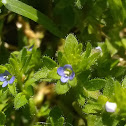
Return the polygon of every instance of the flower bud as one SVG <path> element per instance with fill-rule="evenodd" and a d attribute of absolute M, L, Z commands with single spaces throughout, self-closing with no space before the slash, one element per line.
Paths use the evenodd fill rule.
<path fill-rule="evenodd" d="M 115 112 L 116 108 L 117 108 L 117 104 L 115 103 L 109 102 L 107 101 L 105 105 L 106 111 L 109 112 Z"/>

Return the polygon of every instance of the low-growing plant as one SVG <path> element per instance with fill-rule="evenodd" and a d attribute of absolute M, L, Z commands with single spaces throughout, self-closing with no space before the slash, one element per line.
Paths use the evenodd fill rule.
<path fill-rule="evenodd" d="M 19 51 L 15 51 L 10 55 L 9 62 L 4 65 L 1 65 L 0 68 L 1 73 L 0 76 L 1 85 L 0 89 L 1 97 L 1 117 L 0 121 L 1 125 L 12 123 L 11 121 L 13 120 L 16 125 L 20 125 L 21 121 L 23 121 L 28 125 L 40 125 L 38 119 L 42 116 L 48 116 L 47 121 L 40 124 L 56 126 L 68 125 L 72 125 L 72 119 L 70 122 L 69 118 L 75 119 L 75 111 L 82 119 L 86 120 L 85 125 L 116 125 L 121 123 L 125 123 L 125 79 L 121 84 L 109 76 L 112 70 L 117 67 L 117 63 L 114 67 L 108 67 L 110 72 L 105 78 L 101 77 L 95 77 L 92 73 L 97 67 L 102 65 L 102 62 L 100 62 L 100 59 L 104 60 L 104 55 L 106 55 L 106 47 L 104 44 L 100 47 L 96 48 L 92 48 L 91 44 L 88 42 L 84 52 L 83 45 L 79 43 L 73 34 L 69 34 L 66 39 L 64 47 L 62 51 L 57 51 L 57 60 L 55 61 L 47 56 L 37 57 L 35 56 L 38 50 L 33 46 L 29 51 L 29 48 L 24 48 Z M 34 90 L 38 82 L 49 82 L 48 86 L 53 83 L 54 90 L 58 96 L 58 103 L 55 104 L 60 107 L 54 107 L 51 111 L 47 103 L 45 107 L 42 105 L 40 109 L 36 106 L 34 94 Z M 35 71 L 35 61 L 39 62 L 39 69 Z M 111 65 L 116 61 L 111 59 L 111 64 L 108 62 L 106 63 Z M 69 113 L 70 117 L 64 118 Z M 15 119 L 12 120 L 13 115 Z M 70 106 L 73 109 L 69 109 Z M 97 64 L 99 66 L 94 66 Z M 46 112 L 44 115 L 44 111 Z M 114 108 L 113 103 L 115 106 Z"/>
<path fill-rule="evenodd" d="M 126 17 L 125 15 L 126 9 L 125 7 L 126 1 L 116 0 L 100 0 L 59 0 L 49 1 L 33 0 L 29 1 L 25 0 L 0 0 L 0 65 L 0 126 L 15 126 L 126 126 L 126 80 L 125 73 L 126 75 L 125 62 L 125 50 L 126 46 L 125 41 L 125 21 Z M 14 38 L 11 34 L 9 30 L 15 31 Z M 11 36 L 6 37 L 7 33 Z M 16 40 L 16 44 L 12 42 Z"/>

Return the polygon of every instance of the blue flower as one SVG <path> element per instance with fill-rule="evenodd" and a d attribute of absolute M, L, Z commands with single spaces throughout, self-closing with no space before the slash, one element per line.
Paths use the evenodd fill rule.
<path fill-rule="evenodd" d="M 32 50 L 34 46 L 34 44 L 28 48 L 27 51 L 32 51 Z"/>
<path fill-rule="evenodd" d="M 68 80 L 72 80 L 75 76 L 75 74 L 73 70 L 71 65 L 67 64 L 68 65 L 64 65 L 64 67 L 60 67 L 57 69 L 57 73 L 61 76 L 61 79 L 60 79 L 62 83 L 66 83 Z"/>
<path fill-rule="evenodd" d="M 30 52 L 31 52 L 34 46 L 34 44 L 32 45 L 29 47 L 30 46 L 25 46 L 26 50 Z"/>
<path fill-rule="evenodd" d="M 15 78 L 15 76 L 12 76 L 10 79 L 11 74 L 6 70 L 4 73 L 0 74 L 0 81 L 2 81 L 3 82 L 2 87 L 5 87 L 9 84 L 7 83 L 12 84 L 14 82 Z"/>
<path fill-rule="evenodd" d="M 95 48 L 97 50 L 101 52 L 102 52 L 102 50 L 100 46 L 99 46 Z"/>

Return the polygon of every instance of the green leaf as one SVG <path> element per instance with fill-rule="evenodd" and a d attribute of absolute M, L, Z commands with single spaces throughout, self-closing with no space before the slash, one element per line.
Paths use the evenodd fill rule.
<path fill-rule="evenodd" d="M 58 54 L 58 61 L 60 66 L 64 66 L 64 65 L 68 64 L 68 63 L 67 59 L 65 55 L 63 55 L 63 53 L 59 51 Z"/>
<path fill-rule="evenodd" d="M 44 67 L 42 69 L 36 72 L 33 76 L 34 79 L 35 77 L 36 81 L 37 81 L 44 78 L 48 78 L 47 77 L 49 71 L 48 68 Z"/>
<path fill-rule="evenodd" d="M 57 53 L 57 58 L 60 65 L 62 63 L 62 59 L 61 61 L 63 54 L 63 53 L 59 51 Z"/>
<path fill-rule="evenodd" d="M 125 78 L 124 78 L 122 83 L 122 87 L 126 88 L 126 75 Z"/>
<path fill-rule="evenodd" d="M 28 99 L 27 101 L 26 96 L 21 93 L 18 93 L 15 98 L 14 101 L 14 105 L 15 109 L 18 109 L 28 103 Z"/>
<path fill-rule="evenodd" d="M 89 81 L 85 86 L 86 89 L 89 90 L 93 91 L 101 89 L 105 86 L 106 82 L 106 80 L 102 79 L 93 79 Z"/>
<path fill-rule="evenodd" d="M 7 63 L 6 65 L 5 63 L 5 66 L 9 72 L 13 73 L 13 68 L 11 64 Z M 2 71 L 2 73 L 3 73 L 3 72 Z"/>
<path fill-rule="evenodd" d="M 90 55 L 92 47 L 90 43 L 91 42 L 88 42 L 86 48 L 86 50 L 84 54 L 85 54 L 84 57 L 84 58 L 88 58 Z"/>
<path fill-rule="evenodd" d="M 50 58 L 46 56 L 45 55 L 42 59 L 43 65 L 49 69 L 52 69 L 57 66 L 56 62 Z"/>
<path fill-rule="evenodd" d="M 0 65 L 0 73 L 4 73 L 6 69 L 7 70 L 8 69 L 4 66 Z"/>
<path fill-rule="evenodd" d="M 75 87 L 77 84 L 77 80 L 75 76 L 73 80 L 69 80 L 68 83 L 71 87 Z"/>
<path fill-rule="evenodd" d="M 73 69 L 76 71 L 77 68 L 78 70 L 78 65 L 80 64 L 81 58 L 82 48 L 82 44 L 78 44 L 78 42 L 76 38 L 73 34 L 69 34 L 66 39 L 65 41 L 64 52 L 61 60 L 59 61 L 61 61 L 60 65 L 62 66 L 66 64 L 68 64 L 72 65 Z"/>
<path fill-rule="evenodd" d="M 80 63 L 77 68 L 77 72 L 81 71 L 86 70 L 86 68 L 88 64 L 88 60 L 84 58 L 83 58 L 81 62 Z"/>
<path fill-rule="evenodd" d="M 112 93 L 110 98 L 114 95 L 115 98 L 117 103 L 119 104 L 117 105 L 121 106 L 121 104 L 123 104 L 123 102 L 122 102 L 124 98 L 125 99 L 126 97 L 125 93 L 126 95 L 126 89 L 124 88 L 122 88 L 122 87 L 118 81 L 114 81 L 114 89 L 113 93 Z M 124 101 L 125 101 L 125 100 L 124 100 Z"/>
<path fill-rule="evenodd" d="M 113 55 L 117 53 L 118 51 L 107 38 L 105 41 L 105 42 L 107 46 L 107 48 L 110 52 L 112 56 Z"/>
<path fill-rule="evenodd" d="M 21 55 L 20 59 L 22 63 L 22 65 L 25 64 L 25 60 L 27 53 L 27 52 L 26 48 L 23 48 L 20 52 L 19 56 L 20 55 Z"/>
<path fill-rule="evenodd" d="M 49 115 L 50 111 L 50 108 L 48 107 L 50 107 L 48 102 L 47 101 L 44 105 L 43 103 L 43 107 L 42 105 L 38 113 L 37 114 L 38 117 L 45 116 Z"/>
<path fill-rule="evenodd" d="M 56 26 L 52 21 L 51 19 L 50 19 L 39 11 L 28 5 L 20 1 L 16 0 L 17 1 L 13 0 L 4 0 L 4 3 L 3 3 L 7 9 L 21 15 L 30 19 L 42 25 L 53 34 L 59 37 L 60 37 L 64 36 L 62 34 Z"/>
<path fill-rule="evenodd" d="M 87 91 L 87 94 L 88 96 L 87 96 L 89 98 L 97 99 L 98 97 L 101 94 L 99 91 L 99 90 L 95 90 L 95 91 Z M 85 91 L 85 90 L 84 90 Z M 85 92 L 86 93 L 86 92 Z"/>
<path fill-rule="evenodd" d="M 10 91 L 13 96 L 15 96 L 17 93 L 15 83 L 11 84 L 8 84 L 9 91 Z"/>
<path fill-rule="evenodd" d="M 61 117 L 56 121 L 55 122 L 51 116 L 50 119 L 51 126 L 60 126 L 58 125 L 63 126 L 64 124 L 64 117 Z M 47 121 L 47 123 L 48 123 L 48 122 Z"/>
<path fill-rule="evenodd" d="M 66 39 L 64 48 L 64 52 L 66 56 L 68 55 L 69 56 L 71 54 L 75 54 L 76 52 L 76 47 L 78 46 L 78 42 L 74 35 L 73 34 L 69 34 Z"/>
<path fill-rule="evenodd" d="M 53 108 L 50 112 L 49 116 L 52 117 L 53 117 L 54 120 L 56 120 L 62 116 L 63 116 L 63 114 L 60 108 L 56 106 L 56 107 Z"/>
<path fill-rule="evenodd" d="M 29 85 L 26 89 L 25 91 L 28 97 L 29 96 L 30 97 L 34 95 L 34 93 L 33 86 L 31 85 Z"/>
<path fill-rule="evenodd" d="M 95 53 L 91 55 L 90 56 L 91 49 L 91 45 L 89 42 L 87 45 L 86 52 L 84 52 L 80 58 L 83 58 L 79 61 L 81 62 L 77 62 L 79 63 L 77 68 L 77 72 L 88 69 L 94 64 L 95 64 L 96 60 L 99 58 L 100 54 L 100 52 Z"/>
<path fill-rule="evenodd" d="M 100 53 L 98 52 L 93 54 L 88 58 L 87 69 L 88 69 L 93 65 L 100 55 Z"/>
<path fill-rule="evenodd" d="M 0 112 L 0 125 L 3 125 L 4 126 L 4 125 L 6 121 L 6 117 L 4 113 L 2 112 Z"/>
<path fill-rule="evenodd" d="M 113 77 L 114 76 L 116 78 L 117 78 L 121 77 L 121 79 L 124 74 L 125 74 L 126 69 L 124 67 L 120 66 L 116 66 L 116 68 L 114 65 L 114 69 L 113 67 L 111 71 Z"/>
<path fill-rule="evenodd" d="M 106 84 L 103 91 L 103 95 L 107 96 L 109 98 L 113 95 L 114 91 L 114 80 L 111 78 L 110 78 L 106 80 Z"/>
<path fill-rule="evenodd" d="M 90 126 L 103 126 L 102 117 L 90 114 L 87 116 L 87 125 Z"/>
<path fill-rule="evenodd" d="M 63 126 L 64 124 L 64 117 L 62 117 L 63 115 L 62 111 L 57 107 L 55 107 L 50 111 L 49 118 L 47 119 L 47 123 L 51 123 L 51 126 Z"/>
<path fill-rule="evenodd" d="M 120 120 L 116 120 L 118 119 L 114 117 L 116 116 L 111 116 L 110 113 L 109 113 L 106 112 L 102 114 L 102 119 L 103 125 L 110 126 L 118 126 L 118 125 L 119 121 Z M 121 124 L 119 124 L 121 126 L 123 125 Z"/>
<path fill-rule="evenodd" d="M 84 95 L 83 97 L 80 93 L 79 95 L 78 93 L 77 100 L 79 104 L 79 105 L 83 106 L 85 104 L 85 100 Z"/>
<path fill-rule="evenodd" d="M 7 90 L 6 88 L 4 92 L 4 89 L 2 90 L 0 90 L 0 101 L 1 103 L 7 99 L 8 97 L 7 98 L 8 94 L 8 88 Z"/>
<path fill-rule="evenodd" d="M 56 84 L 56 85 L 55 89 L 57 94 L 65 94 L 70 88 L 67 83 L 63 84 L 65 83 L 61 83 L 60 79 Z"/>
<path fill-rule="evenodd" d="M 47 78 L 56 79 L 60 79 L 62 77 L 58 75 L 57 72 L 57 67 L 53 68 L 53 69 L 49 71 Z"/>
<path fill-rule="evenodd" d="M 31 98 L 29 100 L 30 113 L 30 114 L 34 116 L 36 114 L 37 110 L 35 105 L 34 100 L 35 99 Z"/>
<path fill-rule="evenodd" d="M 110 9 L 113 17 L 114 19 L 114 21 L 115 19 L 117 23 L 117 21 L 120 22 L 120 21 L 123 22 L 125 18 L 125 11 L 121 0 L 108 0 L 108 3 L 111 9 Z"/>
<path fill-rule="evenodd" d="M 100 105 L 96 104 L 86 104 L 82 110 L 83 112 L 87 114 L 92 113 L 97 113 L 97 110 L 101 110 L 102 108 Z"/>
<path fill-rule="evenodd" d="M 25 83 L 25 89 L 30 85 L 31 85 L 37 81 L 39 81 L 41 79 L 46 79 L 48 74 L 49 70 L 47 67 L 43 67 L 43 68 L 35 73 L 32 78 L 28 79 Z"/>
<path fill-rule="evenodd" d="M 106 96 L 102 95 L 101 94 L 98 98 L 98 103 L 103 104 L 101 105 L 105 105 L 105 104 L 108 100 L 108 98 Z"/>
<path fill-rule="evenodd" d="M 81 1 L 82 0 L 76 0 L 75 4 L 80 10 L 82 8 Z"/>
<path fill-rule="evenodd" d="M 77 54 L 81 54 L 82 53 L 82 49 L 83 47 L 82 43 L 79 43 L 77 47 L 76 48 L 76 52 Z"/>
<path fill-rule="evenodd" d="M 60 66 L 63 66 L 70 63 L 68 63 L 68 58 L 64 55 L 63 54 L 60 64 Z"/>
<path fill-rule="evenodd" d="M 37 81 L 35 78 L 31 78 L 27 80 L 24 85 L 25 85 L 25 88 L 26 90 L 28 86 L 31 85 Z"/>
<path fill-rule="evenodd" d="M 19 53 L 18 57 L 21 63 L 22 67 L 23 70 L 23 67 L 26 72 L 26 69 L 30 61 L 31 57 L 30 53 L 28 56 L 27 51 L 27 49 L 25 48 L 23 48 Z"/>
<path fill-rule="evenodd" d="M 19 71 L 19 67 L 16 61 L 14 60 L 16 59 L 10 58 L 9 61 L 12 67 L 13 72 L 12 70 L 11 72 L 16 74 L 16 76 Z"/>
<path fill-rule="evenodd" d="M 25 73 L 26 73 L 30 62 L 32 57 L 32 53 L 29 55 L 24 56 L 26 57 L 21 57 L 25 59 L 22 59 L 23 61 L 22 67 Z"/>

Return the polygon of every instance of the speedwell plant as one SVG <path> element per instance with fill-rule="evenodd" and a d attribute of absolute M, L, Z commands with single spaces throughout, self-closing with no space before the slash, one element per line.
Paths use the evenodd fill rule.
<path fill-rule="evenodd" d="M 28 48 L 24 48 L 20 51 L 16 51 L 10 54 L 9 62 L 4 65 L 0 65 L 0 85 L 1 83 L 0 92 L 0 125 L 6 125 L 13 124 L 18 125 L 22 122 L 27 125 L 46 125 L 59 126 L 68 125 L 72 126 L 73 122 L 72 120 L 76 119 L 73 112 L 67 109 L 71 107 L 82 119 L 87 120 L 82 122 L 86 125 L 93 126 L 103 125 L 112 126 L 121 125 L 125 124 L 126 110 L 126 106 L 125 102 L 126 98 L 126 79 L 120 84 L 118 80 L 119 75 L 116 80 L 110 77 L 110 75 L 113 76 L 114 68 L 122 69 L 117 65 L 117 60 L 111 60 L 111 62 L 106 62 L 110 57 L 105 44 L 102 44 L 96 48 L 92 48 L 91 44 L 87 42 L 86 48 L 83 47 L 82 43 L 78 43 L 77 39 L 73 34 L 69 34 L 66 38 L 63 50 L 56 52 L 57 60 L 55 61 L 49 57 L 45 56 L 41 56 L 38 50 L 34 47 L 33 45 L 29 52 Z M 52 109 L 49 108 L 49 104 L 46 103 L 44 106 L 38 107 L 38 102 L 36 102 L 36 97 L 34 96 L 35 90 L 36 85 L 41 82 L 46 83 L 49 85 L 53 85 L 53 90 L 58 97 L 60 102 Z M 101 73 L 103 70 L 102 62 L 103 63 L 104 59 L 109 68 L 109 74 L 105 74 L 107 70 L 104 70 L 105 77 L 103 78 Z M 46 122 L 40 121 L 38 120 L 43 116 L 48 117 Z M 101 71 L 96 67 L 101 66 Z M 97 78 L 100 73 L 101 77 Z M 18 117 L 22 114 L 22 118 Z M 97 73 L 94 76 L 94 71 Z"/>

